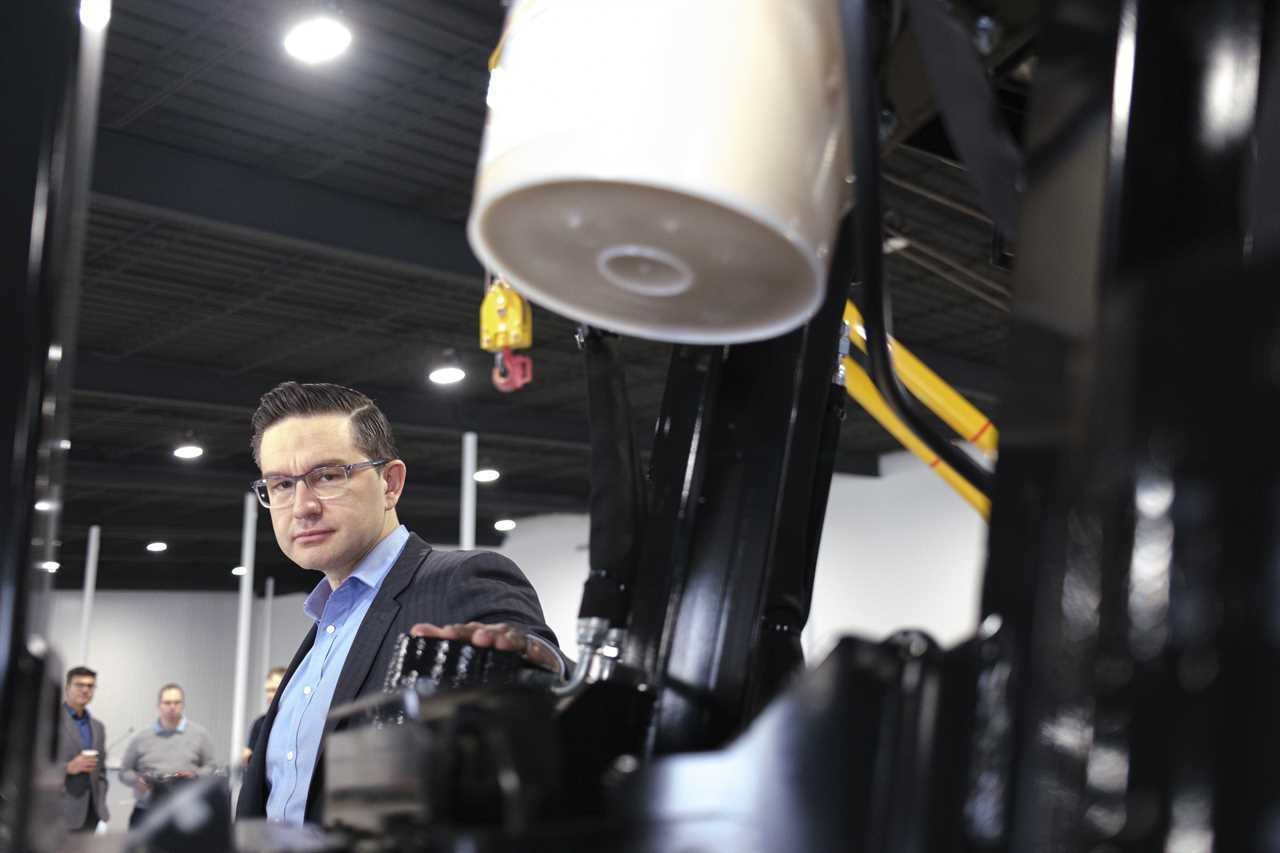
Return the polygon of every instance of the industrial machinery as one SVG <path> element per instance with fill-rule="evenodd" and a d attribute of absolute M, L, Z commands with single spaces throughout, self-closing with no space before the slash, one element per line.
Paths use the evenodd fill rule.
<path fill-rule="evenodd" d="M 968 3 L 835 1 L 852 160 L 852 214 L 840 220 L 821 282 L 746 318 L 718 304 L 703 342 L 683 311 L 649 319 L 632 299 L 622 331 L 676 326 L 669 377 L 646 480 L 625 425 L 625 387 L 607 335 L 609 304 L 584 300 L 581 336 L 592 396 L 594 482 L 591 574 L 583 595 L 575 682 L 559 691 L 524 684 L 448 693 L 412 688 L 337 715 L 366 714 L 372 722 L 342 730 L 352 765 L 377 754 L 398 759 L 349 773 L 332 791 L 335 824 L 308 849 L 396 850 L 1071 851 L 1280 851 L 1280 556 L 1275 524 L 1280 468 L 1272 429 L 1280 409 L 1280 229 L 1277 4 L 1252 0 L 1055 0 L 1042 11 L 1031 114 L 1020 147 L 995 121 L 973 44 L 993 20 Z M 881 265 L 879 56 L 904 26 L 914 33 L 948 130 L 994 223 L 1017 247 L 1015 317 L 995 476 L 953 445 L 924 414 L 892 365 L 890 292 Z M 881 641 L 846 638 L 826 661 L 806 671 L 799 649 L 846 392 L 838 373 L 846 301 L 853 296 L 865 325 L 866 372 L 888 411 L 992 509 L 980 631 L 952 649 L 910 630 Z M 2 563 L 3 844 L 39 846 L 28 819 L 39 762 L 39 649 L 23 648 L 33 463 L 43 436 L 39 400 L 57 390 L 45 367 L 57 297 L 75 293 L 28 258 L 27 231 L 6 224 L 4 255 L 11 281 L 28 282 L 1 320 L 6 386 L 20 402 L 7 426 Z M 66 111 L 68 2 L 30 12 L 28 43 L 62 48 L 17 57 L 50 77 L 7 116 L 41 132 L 7 184 L 45 192 L 54 117 Z M 591 252 L 642 301 L 713 258 L 663 241 L 659 227 L 621 252 L 612 232 Z M 494 221 L 479 224 L 499 270 L 535 277 L 497 242 L 529 199 L 491 185 Z M 239 828 L 239 849 L 289 849 L 290 839 L 253 826 Z M 806 270 L 825 234 L 815 219 L 785 263 Z M 620 208 L 611 187 L 588 195 L 599 216 Z M 357 804 L 393 791 L 397 807 L 374 811 Z M 548 289 L 540 293 L 573 316 L 571 297 Z M 743 224 L 715 211 L 706 220 L 727 228 Z M 765 3 L 707 5 L 759 12 Z M 823 211 L 841 209 L 837 194 L 823 196 Z"/>

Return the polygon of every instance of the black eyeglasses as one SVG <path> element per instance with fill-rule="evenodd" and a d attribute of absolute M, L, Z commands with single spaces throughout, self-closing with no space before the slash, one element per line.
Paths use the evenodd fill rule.
<path fill-rule="evenodd" d="M 319 500 L 338 498 L 348 490 L 351 473 L 368 468 L 377 468 L 391 461 L 379 459 L 346 464 L 318 466 L 299 476 L 280 475 L 267 477 L 251 483 L 251 487 L 264 507 L 271 509 L 285 508 L 292 504 L 297 491 L 296 484 L 302 480 Z"/>

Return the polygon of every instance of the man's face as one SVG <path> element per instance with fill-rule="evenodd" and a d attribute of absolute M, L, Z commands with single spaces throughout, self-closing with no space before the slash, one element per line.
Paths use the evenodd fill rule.
<path fill-rule="evenodd" d="M 89 676 L 76 675 L 65 686 L 65 699 L 68 705 L 79 714 L 92 701 L 96 687 L 96 678 Z"/>
<path fill-rule="evenodd" d="M 180 722 L 184 713 L 185 701 L 183 692 L 176 688 L 170 688 L 162 691 L 158 705 L 161 721 L 166 728 L 175 728 Z"/>
<path fill-rule="evenodd" d="M 404 464 L 397 461 L 379 469 L 365 469 L 351 473 L 345 494 L 321 501 L 302 480 L 297 483 L 292 505 L 270 511 L 277 542 L 286 556 L 300 567 L 345 577 L 362 557 L 396 525 L 394 507 L 404 480 Z M 357 463 L 368 458 L 354 444 L 349 416 L 336 414 L 286 418 L 265 430 L 261 440 L 260 459 L 263 476 L 278 475 L 299 476 L 318 466 Z"/>
<path fill-rule="evenodd" d="M 272 675 L 267 678 L 265 684 L 265 692 L 266 702 L 268 705 L 272 702 L 282 680 L 282 675 Z"/>

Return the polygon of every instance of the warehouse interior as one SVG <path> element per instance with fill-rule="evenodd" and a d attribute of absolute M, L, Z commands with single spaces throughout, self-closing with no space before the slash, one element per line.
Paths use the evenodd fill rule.
<path fill-rule="evenodd" d="M 8 627 L 1 654 L 4 849 L 768 850 L 788 839 L 808 850 L 1275 850 L 1279 799 L 1267 736 L 1278 709 L 1271 498 L 1276 473 L 1265 426 L 1276 401 L 1274 271 L 1275 4 L 972 0 L 819 0 L 692 4 L 534 0 L 62 0 L 19 8 L 5 38 L 7 80 L 27 80 L 7 120 L 10 199 L 4 250 L 15 310 L 3 326 L 12 410 L 0 593 Z M 408 472 L 398 520 L 436 549 L 496 551 L 522 568 L 565 655 L 562 684 L 534 698 L 505 685 L 468 703 L 422 683 L 394 727 L 328 722 L 327 818 L 287 832 L 233 812 L 249 767 L 235 759 L 255 717 L 278 713 L 259 688 L 271 667 L 288 665 L 316 621 L 301 608 L 322 576 L 301 569 L 277 544 L 271 507 L 254 502 L 250 420 L 264 392 L 287 380 L 354 387 L 386 413 Z M 705 297 L 720 270 L 698 267 L 699 319 L 671 318 L 665 293 L 629 291 L 603 310 L 573 280 L 567 246 L 538 248 L 559 226 L 560 198 L 519 195 L 544 183 L 598 214 L 599 229 L 632 227 L 657 191 L 693 223 L 752 222 L 717 246 L 729 283 Z M 42 750 L 75 664 L 96 670 L 112 813 L 90 837 L 41 822 L 71 788 Z M 157 687 L 181 682 L 191 717 L 209 727 L 219 770 L 132 827 L 135 798 L 116 761 L 154 721 Z M 814 266 L 809 309 L 748 334 L 746 314 L 779 293 L 746 233 L 767 234 Z M 527 295 L 533 328 L 527 384 L 483 340 L 495 277 Z M 456 771 L 380 778 L 362 752 L 401 749 L 415 730 L 421 761 Z M 835 162 L 836 180 L 792 197 L 759 176 L 789 150 L 792 185 Z M 526 196 L 544 205 L 516 222 L 531 260 L 504 255 L 496 222 Z M 501 161 L 500 145 L 552 130 L 564 157 Z M 309 56 L 291 38 L 312 19 L 345 32 L 332 56 Z M 828 147 L 788 137 L 819 101 Z M 806 228 L 815 210 L 825 242 L 810 252 Z M 506 167 L 533 172 L 505 198 Z M 629 245 L 646 269 L 668 253 Z M 604 138 L 627 156 L 582 154 Z M 559 743 L 546 754 L 492 744 Z M 821 75 L 823 90 L 779 96 Z"/>

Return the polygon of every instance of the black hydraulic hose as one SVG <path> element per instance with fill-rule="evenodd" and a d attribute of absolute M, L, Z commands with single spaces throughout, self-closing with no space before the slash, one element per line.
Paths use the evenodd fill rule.
<path fill-rule="evenodd" d="M 645 486 L 626 387 L 625 364 L 614 339 L 598 330 L 584 327 L 579 334 L 586 367 L 591 449 L 589 576 L 584 588 L 579 619 L 604 619 L 613 627 L 625 626 L 630 610 L 630 595 L 637 569 L 646 508 Z"/>
<path fill-rule="evenodd" d="M 870 0 L 841 0 L 842 24 L 855 170 L 855 204 L 852 222 L 856 262 L 863 290 L 861 303 L 866 335 L 869 373 L 890 409 L 941 459 L 989 499 L 992 492 L 991 475 L 961 449 L 950 443 L 928 420 L 923 411 L 898 380 L 888 344 L 892 329 L 891 305 L 884 278 L 882 250 L 883 230 L 880 190 L 880 122 L 876 71 L 877 23 L 870 9 Z"/>

